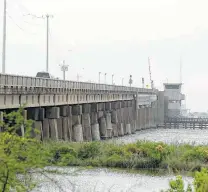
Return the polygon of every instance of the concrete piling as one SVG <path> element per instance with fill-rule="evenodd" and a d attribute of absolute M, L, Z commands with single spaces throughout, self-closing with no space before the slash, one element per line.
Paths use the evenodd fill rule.
<path fill-rule="evenodd" d="M 95 141 L 100 140 L 100 133 L 98 121 L 98 117 L 97 112 L 92 112 L 91 115 L 91 126 L 92 140 Z"/>
<path fill-rule="evenodd" d="M 72 132 L 73 132 L 72 135 L 73 141 L 78 142 L 82 142 L 83 140 L 83 131 L 81 121 L 82 110 L 82 106 L 80 105 L 76 105 L 72 106 Z"/>

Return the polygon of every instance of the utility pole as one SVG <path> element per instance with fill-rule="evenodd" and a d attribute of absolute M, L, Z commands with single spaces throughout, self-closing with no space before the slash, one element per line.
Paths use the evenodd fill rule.
<path fill-rule="evenodd" d="M 46 17 L 47 30 L 46 31 L 46 72 L 49 72 L 49 18 L 52 18 L 54 16 L 50 15 L 47 14 Z"/>
<path fill-rule="evenodd" d="M 106 77 L 107 73 L 103 74 L 105 75 L 105 85 L 106 83 Z"/>
<path fill-rule="evenodd" d="M 112 86 L 114 83 L 114 74 L 112 74 Z"/>
<path fill-rule="evenodd" d="M 154 83 L 152 79 L 151 72 L 151 67 L 150 58 L 148 57 L 149 71 L 150 81 L 152 90 L 154 87 Z"/>
<path fill-rule="evenodd" d="M 142 88 L 144 88 L 144 78 L 142 78 Z"/>
<path fill-rule="evenodd" d="M 130 75 L 129 82 L 130 88 L 132 84 L 133 83 L 132 76 L 133 75 Z"/>
<path fill-rule="evenodd" d="M 180 55 L 180 83 L 182 83 L 182 57 Z"/>
<path fill-rule="evenodd" d="M 100 78 L 101 72 L 99 72 L 99 85 L 100 83 Z"/>
<path fill-rule="evenodd" d="M 65 80 L 65 75 L 67 70 L 68 72 L 68 66 L 70 66 L 65 64 L 65 60 L 62 62 L 64 63 L 60 65 L 61 69 L 61 70 L 63 73 L 63 80 Z"/>
<path fill-rule="evenodd" d="M 6 0 L 4 0 L 4 4 L 3 19 L 3 37 L 2 52 L 2 73 L 5 74 L 5 73 L 6 68 L 5 70 L 6 65 L 5 67 L 6 63 L 6 20 L 7 22 L 6 14 L 7 4 Z"/>

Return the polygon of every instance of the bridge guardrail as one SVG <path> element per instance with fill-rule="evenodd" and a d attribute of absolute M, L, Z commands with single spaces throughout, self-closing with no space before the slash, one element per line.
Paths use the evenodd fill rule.
<path fill-rule="evenodd" d="M 40 88 L 38 87 L 45 88 L 58 88 L 77 89 L 93 90 L 108 91 L 112 91 L 131 92 L 135 92 L 156 93 L 155 90 L 142 88 L 129 87 L 125 86 L 121 86 L 104 84 L 100 84 L 84 82 L 68 81 L 53 79 L 47 79 L 34 77 L 24 76 L 14 75 L 4 74 L 0 74 L 0 86 L 3 87 L 5 86 L 10 87 L 15 87 L 13 86 L 20 87 L 35 87 Z"/>

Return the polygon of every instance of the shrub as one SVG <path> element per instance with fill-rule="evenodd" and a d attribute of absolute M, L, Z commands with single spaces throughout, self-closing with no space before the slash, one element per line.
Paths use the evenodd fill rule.
<path fill-rule="evenodd" d="M 91 143 L 87 143 L 83 144 L 83 147 L 82 145 L 78 152 L 78 158 L 85 160 L 83 159 L 85 159 L 98 157 L 101 152 L 100 150 L 101 144 L 98 142 L 89 142 Z"/>

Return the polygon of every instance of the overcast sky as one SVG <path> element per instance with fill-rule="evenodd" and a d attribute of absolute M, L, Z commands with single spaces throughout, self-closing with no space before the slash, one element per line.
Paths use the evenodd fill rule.
<path fill-rule="evenodd" d="M 183 91 L 187 96 L 186 106 L 194 111 L 207 111 L 208 85 L 208 21 L 207 0 L 8 0 L 7 17 L 7 49 L 6 72 L 13 74 L 34 75 L 39 71 L 45 70 L 46 66 L 46 20 L 41 18 L 37 18 L 27 15 L 31 14 L 39 17 L 48 13 L 54 17 L 50 19 L 50 58 L 49 69 L 52 75 L 62 78 L 59 64 L 64 60 L 69 64 L 69 71 L 67 74 L 67 79 L 76 80 L 78 73 L 81 81 L 98 81 L 98 73 L 102 71 L 101 81 L 104 82 L 104 73 L 107 73 L 107 77 L 108 83 L 111 83 L 111 75 L 115 74 L 114 80 L 116 84 L 121 84 L 123 78 L 126 85 L 130 74 L 133 76 L 133 85 L 141 87 L 141 78 L 144 77 L 147 85 L 149 81 L 148 55 L 151 59 L 152 71 L 152 78 L 155 82 L 156 88 L 163 89 L 163 82 L 179 82 L 180 78 L 180 55 L 182 58 L 182 78 L 184 85 Z M 0 0 L 0 13 L 1 19 L 3 12 L 3 0 Z M 2 22 L 0 22 L 0 35 L 2 36 Z M 2 37 L 0 43 L 2 44 Z"/>

